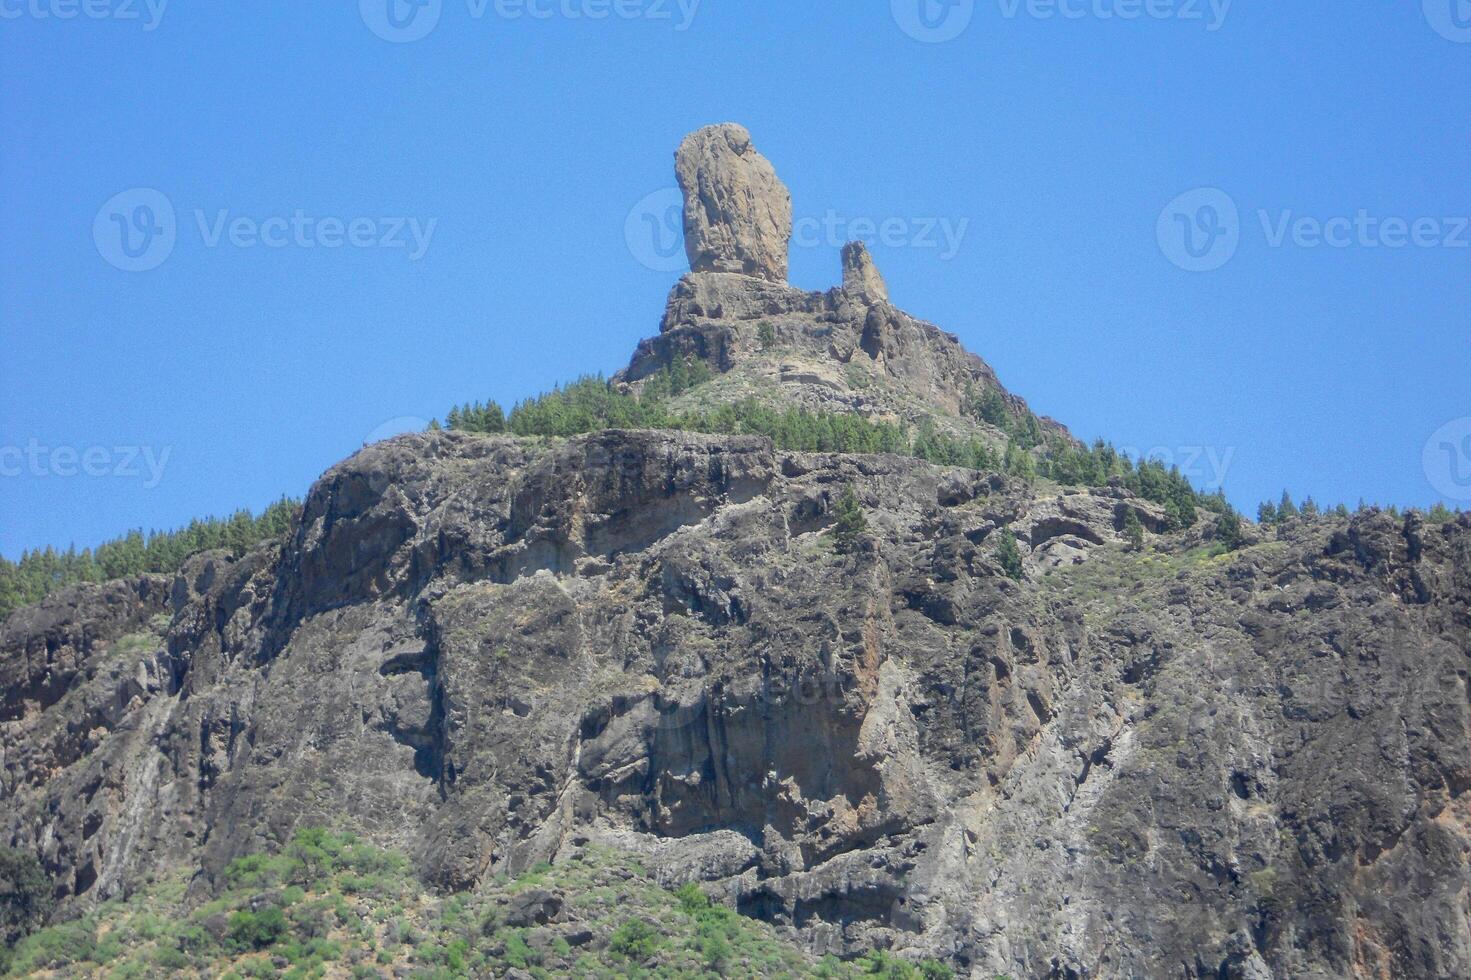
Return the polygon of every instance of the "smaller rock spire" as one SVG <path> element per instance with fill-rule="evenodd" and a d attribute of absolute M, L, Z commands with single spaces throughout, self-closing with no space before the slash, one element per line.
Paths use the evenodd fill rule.
<path fill-rule="evenodd" d="M 881 302 L 888 303 L 889 299 L 886 284 L 863 241 L 854 241 L 846 244 L 842 251 L 843 279 L 843 289 L 848 293 L 866 298 L 871 302 Z"/>

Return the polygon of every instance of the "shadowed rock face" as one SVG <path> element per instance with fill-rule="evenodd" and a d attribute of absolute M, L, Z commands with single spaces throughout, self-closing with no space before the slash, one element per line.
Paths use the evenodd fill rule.
<path fill-rule="evenodd" d="M 686 249 L 692 271 L 737 273 L 776 282 L 787 281 L 788 249 L 793 224 L 791 198 L 769 161 L 753 148 L 748 130 L 736 124 L 724 124 L 699 130 L 685 139 L 676 153 L 676 176 L 684 197 L 684 232 Z"/>
<path fill-rule="evenodd" d="M 887 303 L 889 298 L 886 285 L 864 243 L 860 242 L 850 242 L 844 246 L 842 253 L 843 277 L 843 291 L 863 298 L 872 303 Z"/>
<path fill-rule="evenodd" d="M 1158 508 L 1114 489 L 1038 496 L 1018 482 L 904 459 L 775 453 L 763 439 L 613 431 L 540 448 L 507 438 L 433 433 L 372 445 L 314 486 L 293 539 L 236 561 L 206 554 L 175 579 L 76 588 L 11 617 L 0 631 L 6 689 L 0 817 L 8 842 L 42 853 L 67 908 L 120 894 L 158 867 L 201 866 L 200 895 L 228 861 L 300 825 L 342 820 L 377 842 L 409 850 L 428 880 L 455 889 L 559 855 L 588 838 L 633 851 L 667 884 L 695 879 L 816 949 L 843 952 L 875 944 L 946 957 L 979 976 L 1465 976 L 1471 968 L 1467 858 L 1471 843 L 1471 724 L 1466 651 L 1471 648 L 1471 519 L 1434 527 L 1377 513 L 1299 523 L 1225 561 L 1188 558 L 1200 535 L 1166 539 L 1149 563 L 1119 543 L 1127 510 L 1156 525 Z M 870 536 L 854 555 L 835 554 L 826 536 L 835 500 L 850 483 L 867 510 Z M 992 561 L 996 528 L 1011 526 L 1026 556 L 1027 582 L 1007 580 Z"/>

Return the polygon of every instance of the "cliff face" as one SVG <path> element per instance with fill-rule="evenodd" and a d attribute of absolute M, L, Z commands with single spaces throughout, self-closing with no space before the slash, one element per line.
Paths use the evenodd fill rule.
<path fill-rule="evenodd" d="M 1471 646 L 1471 523 L 1430 527 L 1377 514 L 1312 522 L 1229 558 L 1201 560 L 1168 546 L 1149 559 L 1123 549 L 1117 534 L 1126 508 L 1151 508 L 1116 490 L 1038 497 L 1006 479 L 897 458 L 775 454 L 762 439 L 615 431 L 548 446 L 442 432 L 371 446 L 315 486 L 294 541 L 236 562 L 204 555 L 171 585 L 154 579 L 74 590 L 14 616 L 3 628 L 5 832 L 40 853 L 73 902 L 118 896 L 160 864 L 199 863 L 203 891 L 226 862 L 304 823 L 348 822 L 375 841 L 409 850 L 430 882 L 462 889 L 593 841 L 635 851 L 668 883 L 696 877 L 821 951 L 885 944 L 1014 975 L 1455 976 L 1471 970 L 1466 908 L 1471 774 L 1466 652 Z M 869 536 L 852 555 L 836 553 L 825 535 L 835 497 L 850 483 L 869 512 Z M 997 527 L 1013 528 L 1027 554 L 1027 582 L 1002 577 L 992 557 Z"/>
<path fill-rule="evenodd" d="M 293 536 L 238 560 L 202 554 L 177 575 L 71 589 L 0 623 L 0 835 L 42 856 L 67 910 L 127 893 L 162 868 L 200 868 L 193 891 L 207 896 L 227 862 L 307 825 L 336 825 L 409 853 L 430 884 L 464 890 L 595 843 L 634 852 L 663 884 L 694 880 L 818 952 L 877 947 L 946 958 L 972 976 L 1434 977 L 1471 975 L 1471 694 L 1471 517 L 1436 526 L 1375 512 L 1249 530 L 1243 551 L 1209 558 L 1199 530 L 1152 537 L 1145 552 L 1124 545 L 1125 517 L 1162 529 L 1160 509 L 1120 489 L 1059 489 L 900 457 L 783 453 L 757 437 L 614 430 L 562 441 L 432 432 L 373 445 L 331 470 L 312 488 Z M 764 315 L 795 357 L 814 361 L 831 347 L 877 363 L 856 324 L 878 316 L 903 341 L 876 344 L 897 402 L 995 376 L 946 336 L 890 308 L 875 269 L 855 256 L 849 288 L 820 295 L 730 273 L 694 273 L 676 288 L 661 338 L 643 347 L 622 383 L 637 385 L 643 359 L 686 341 L 730 376 L 742 364 L 768 365 L 753 332 Z M 833 547 L 834 506 L 851 485 L 869 525 L 851 551 Z M 1019 541 L 1024 579 L 1005 576 L 995 554 L 1004 527 Z M 813 381 L 787 381 L 793 395 L 830 403 L 837 390 Z"/>

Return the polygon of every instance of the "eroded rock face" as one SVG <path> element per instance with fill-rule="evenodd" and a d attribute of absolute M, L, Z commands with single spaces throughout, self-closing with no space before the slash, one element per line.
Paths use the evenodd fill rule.
<path fill-rule="evenodd" d="M 691 271 L 736 273 L 777 282 L 786 282 L 789 244 L 793 225 L 791 196 L 768 160 L 755 150 L 748 130 L 738 125 L 730 123 L 704 128 L 686 137 L 676 153 L 676 176 L 684 197 L 684 235 Z"/>
<path fill-rule="evenodd" d="M 409 853 L 428 882 L 458 890 L 565 855 L 591 839 L 633 852 L 667 886 L 692 880 L 822 953 L 877 948 L 946 959 L 972 977 L 1471 977 L 1471 516 L 1441 526 L 1373 511 L 1247 530 L 1245 551 L 1205 558 L 1206 528 L 1167 536 L 1163 511 L 1118 487 L 1043 492 L 1018 480 L 902 458 L 780 452 L 762 438 L 614 430 L 562 441 L 432 432 L 377 443 L 328 471 L 311 490 L 292 535 L 244 555 L 199 554 L 172 581 L 156 576 L 66 590 L 0 624 L 0 842 L 40 854 L 68 916 L 164 871 L 191 870 L 201 900 L 228 862 L 307 825 L 336 825 Z M 617 383 L 631 386 L 687 355 L 786 390 L 799 405 L 911 420 L 960 411 L 968 390 L 1002 390 L 1008 410 L 1027 411 L 956 338 L 893 307 L 864 248 L 844 251 L 844 286 L 817 294 L 783 283 L 790 203 L 738 126 L 696 133 L 681 151 L 681 181 L 693 190 L 699 262 L 673 289 L 658 338 L 645 342 Z M 852 486 L 869 525 L 851 554 L 833 549 L 834 503 Z M 994 556 L 1004 527 L 1022 550 L 1024 581 L 1008 579 Z M 1153 536 L 1147 553 L 1126 549 L 1120 535 L 1131 512 Z M 534 923 L 544 902 L 514 911 Z"/>
<path fill-rule="evenodd" d="M 844 953 L 873 945 L 943 957 L 976 976 L 1465 976 L 1470 971 L 1471 719 L 1466 651 L 1471 648 L 1471 518 L 1441 527 L 1372 513 L 1292 524 L 1276 542 L 1221 561 L 1198 558 L 1196 538 L 1169 539 L 1146 561 L 1119 540 L 1128 510 L 1157 527 L 1160 511 L 1118 489 L 1039 495 L 1005 478 L 891 457 L 777 453 L 759 438 L 617 431 L 546 445 L 445 432 L 404 437 L 366 449 L 317 483 L 293 539 L 240 559 L 203 555 L 175 579 L 76 589 L 11 618 L 0 632 L 6 687 L 0 820 L 8 842 L 42 853 L 69 910 L 114 895 L 162 867 L 201 867 L 200 896 L 228 861 L 303 824 L 335 822 L 413 854 L 426 879 L 456 889 L 568 853 L 586 839 L 632 850 L 668 885 L 692 879 L 818 950 Z M 868 513 L 869 536 L 853 554 L 834 553 L 828 536 L 835 499 L 851 483 Z M 1011 527 L 1025 556 L 1026 582 L 1005 578 L 993 558 L 999 528 Z"/>
<path fill-rule="evenodd" d="M 842 251 L 843 281 L 843 290 L 870 303 L 887 303 L 889 298 L 886 284 L 865 244 L 859 240 L 845 245 Z"/>
<path fill-rule="evenodd" d="M 848 413 L 916 426 L 934 423 L 936 409 L 958 422 L 948 434 L 964 441 L 974 436 L 1005 450 L 1004 418 L 985 427 L 967 402 L 983 393 L 999 393 L 1007 415 L 1018 421 L 1032 416 L 1024 400 L 1005 389 L 989 365 L 963 348 L 956 337 L 891 305 L 885 282 L 864 242 L 850 242 L 842 251 L 842 286 L 822 292 L 806 292 L 786 284 L 787 250 L 792 225 L 790 197 L 767 161 L 752 148 L 745 128 L 726 123 L 687 136 L 676 156 L 677 177 L 685 195 L 686 242 L 692 270 L 671 289 L 658 336 L 642 342 L 616 383 L 636 386 L 660 370 L 691 358 L 703 360 L 714 373 L 731 374 L 730 389 L 763 389 L 780 406 Z M 1038 419 L 1045 433 L 1063 439 L 1072 438 L 1059 423 Z"/>
<path fill-rule="evenodd" d="M 773 374 L 785 360 L 793 362 L 797 373 L 832 377 L 832 384 L 813 384 L 806 376 L 791 386 L 791 396 L 811 408 L 901 419 L 914 426 L 936 409 L 958 416 L 967 392 L 995 389 L 1018 416 L 1029 411 L 1025 400 L 1006 391 L 991 366 L 964 348 L 955 335 L 908 314 L 878 297 L 883 284 L 867 252 L 852 251 L 848 286 L 817 293 L 734 274 L 702 273 L 685 275 L 671 290 L 658 336 L 640 342 L 627 368 L 615 380 L 636 384 L 676 360 L 694 357 L 705 361 L 717 374 L 770 368 Z M 1042 418 L 1046 429 L 1070 439 L 1061 425 Z M 776 351 L 768 350 L 760 338 L 769 329 Z M 865 383 L 858 389 L 851 384 L 855 370 Z"/>

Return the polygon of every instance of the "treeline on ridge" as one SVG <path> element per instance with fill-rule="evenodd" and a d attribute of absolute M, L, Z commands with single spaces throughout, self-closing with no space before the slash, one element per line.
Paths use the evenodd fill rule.
<path fill-rule="evenodd" d="M 226 518 L 197 519 L 181 529 L 146 533 L 139 529 L 90 549 L 58 551 L 51 547 L 26 551 L 16 563 L 0 557 L 0 621 L 16 608 L 36 603 L 55 590 L 76 583 L 104 581 L 144 573 L 170 574 L 178 571 L 189 557 L 204 551 L 224 549 L 239 557 L 258 543 L 281 536 L 292 527 L 300 510 L 300 501 L 283 498 L 257 516 L 243 509 Z"/>
<path fill-rule="evenodd" d="M 461 432 L 566 437 L 613 428 L 680 430 L 713 434 L 751 434 L 769 437 L 777 448 L 785 451 L 900 454 L 940 464 L 1008 474 L 1025 479 L 1043 477 L 1064 485 L 1105 486 L 1114 482 L 1163 507 L 1172 528 L 1193 527 L 1203 509 L 1222 516 L 1233 512 L 1223 493 L 1201 494 L 1179 470 L 1152 459 L 1136 461 L 1100 440 L 1087 447 L 1048 433 L 1034 414 L 1014 412 L 995 388 L 979 395 L 967 391 L 965 412 L 998 428 L 1007 437 L 1004 451 L 975 436 L 960 438 L 941 431 L 928 419 L 914 429 L 885 421 L 874 421 L 855 414 L 814 411 L 798 408 L 775 409 L 752 398 L 704 410 L 676 411 L 669 400 L 709 379 L 709 368 L 701 361 L 689 359 L 670 365 L 649 379 L 639 395 L 619 388 L 600 375 L 589 376 L 516 404 L 508 415 L 496 401 L 454 407 L 447 416 L 447 427 Z"/>

